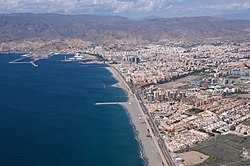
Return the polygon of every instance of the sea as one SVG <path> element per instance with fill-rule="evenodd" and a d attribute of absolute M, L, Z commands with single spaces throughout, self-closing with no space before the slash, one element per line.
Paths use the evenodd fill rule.
<path fill-rule="evenodd" d="M 96 64 L 81 64 L 74 62 L 61 62 L 65 55 L 60 55 L 54 56 L 49 59 L 36 62 L 40 67 L 34 67 L 28 64 L 9 64 L 8 62 L 20 57 L 20 54 L 8 54 L 0 53 L 0 165 L 3 166 L 143 166 L 144 162 L 140 154 L 140 146 L 138 142 L 128 114 L 122 106 L 118 105 L 106 105 L 96 106 L 95 102 L 106 102 L 123 101 L 127 100 L 127 94 L 121 89 L 111 86 L 117 82 L 106 68 L 106 65 Z"/>

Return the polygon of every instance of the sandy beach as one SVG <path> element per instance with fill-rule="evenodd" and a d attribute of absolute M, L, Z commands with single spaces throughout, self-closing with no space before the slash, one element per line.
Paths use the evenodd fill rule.
<path fill-rule="evenodd" d="M 124 102 L 118 103 L 125 107 L 128 112 L 130 116 L 131 121 L 136 133 L 137 133 L 137 138 L 140 143 L 142 147 L 142 150 L 143 156 L 149 166 L 162 166 L 164 161 L 165 164 L 166 162 L 163 157 L 159 150 L 159 146 L 157 147 L 156 139 L 154 137 L 152 133 L 152 131 L 147 122 L 146 117 L 143 112 L 141 108 L 137 99 L 130 89 L 127 84 L 116 70 L 111 66 L 106 68 L 111 72 L 118 82 L 115 86 L 116 86 L 123 89 L 127 92 L 129 98 L 127 102 Z"/>

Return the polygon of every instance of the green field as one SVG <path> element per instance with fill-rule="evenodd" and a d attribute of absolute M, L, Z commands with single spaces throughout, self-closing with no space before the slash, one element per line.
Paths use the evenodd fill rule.
<path fill-rule="evenodd" d="M 250 119 L 248 119 L 244 121 L 241 123 L 244 125 L 250 126 Z"/>
<path fill-rule="evenodd" d="M 235 135 L 223 135 L 225 136 L 220 135 L 215 138 L 215 137 L 212 139 L 204 142 L 193 147 L 190 147 L 189 150 L 195 150 L 210 156 L 210 158 L 201 164 L 197 165 L 200 166 L 215 166 L 226 165 L 239 166 L 246 165 L 244 166 L 250 165 L 250 160 L 247 160 L 241 157 L 243 147 L 247 148 L 245 149 L 250 149 L 250 137 L 242 137 Z"/>

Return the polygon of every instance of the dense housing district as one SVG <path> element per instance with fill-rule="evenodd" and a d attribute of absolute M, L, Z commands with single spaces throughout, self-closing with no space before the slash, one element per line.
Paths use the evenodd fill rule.
<path fill-rule="evenodd" d="M 115 68 L 122 74 L 127 82 L 134 87 L 143 100 L 143 101 L 155 122 L 162 137 L 165 141 L 170 151 L 175 152 L 189 147 L 219 135 L 234 134 L 242 136 L 246 136 L 250 135 L 250 126 L 241 123 L 250 118 L 250 97 L 249 93 L 250 89 L 250 50 L 249 43 L 242 43 L 240 44 L 220 44 L 200 45 L 191 47 L 169 46 L 155 45 L 141 46 L 136 49 L 126 51 L 106 50 L 101 47 L 95 47 L 91 52 L 102 55 L 112 63 L 114 63 Z"/>

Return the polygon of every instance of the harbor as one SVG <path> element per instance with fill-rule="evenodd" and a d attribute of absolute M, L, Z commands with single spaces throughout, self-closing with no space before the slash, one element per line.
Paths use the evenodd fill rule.
<path fill-rule="evenodd" d="M 26 62 L 20 61 L 26 59 L 26 57 L 21 57 L 23 58 L 19 58 L 8 63 L 13 64 L 30 64 L 35 67 L 38 67 L 38 65 L 33 62 L 35 61 L 26 61 L 28 62 L 24 61 Z"/>
<path fill-rule="evenodd" d="M 82 64 L 101 64 L 106 63 L 103 61 L 105 61 L 104 59 L 99 56 L 101 55 L 92 54 L 85 52 L 80 52 L 76 53 L 73 57 L 68 57 L 65 55 L 63 60 L 60 61 L 65 62 L 78 62 Z"/>
<path fill-rule="evenodd" d="M 38 64 L 34 63 L 36 62 L 43 59 L 48 59 L 54 55 L 58 54 L 56 53 L 50 53 L 45 52 L 41 53 L 29 53 L 21 55 L 21 58 L 19 58 L 9 62 L 11 64 L 29 64 L 33 66 L 34 67 L 38 67 Z"/>
<path fill-rule="evenodd" d="M 45 60 L 55 55 L 57 55 L 60 53 L 46 52 L 33 52 L 25 53 L 23 52 L 21 56 L 21 57 L 9 62 L 11 64 L 29 64 L 33 66 L 34 67 L 38 67 L 38 64 L 35 63 L 40 60 Z M 72 55 L 67 57 L 67 55 L 65 55 L 63 60 L 60 61 L 62 62 L 78 62 L 81 64 L 101 64 L 105 63 L 104 61 L 97 56 L 92 54 L 84 53 L 76 53 Z"/>

